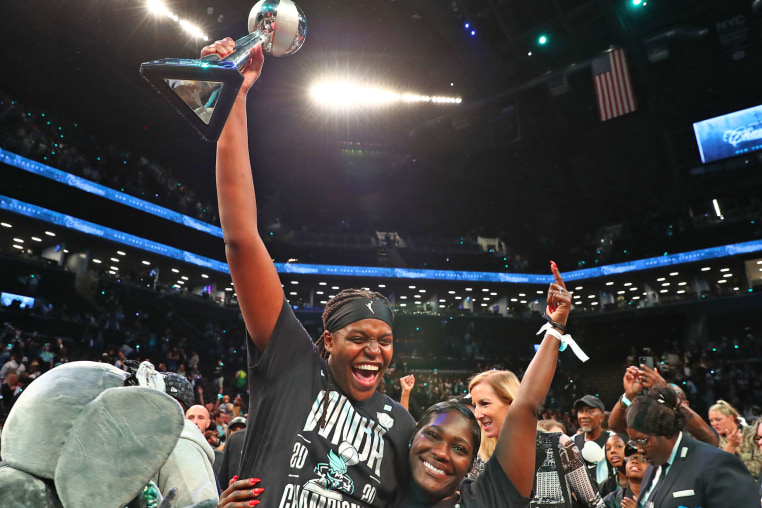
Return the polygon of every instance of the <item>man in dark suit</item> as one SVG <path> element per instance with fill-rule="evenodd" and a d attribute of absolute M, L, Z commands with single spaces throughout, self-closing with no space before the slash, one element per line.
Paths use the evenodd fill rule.
<path fill-rule="evenodd" d="M 685 435 L 682 430 L 685 420 L 679 409 L 680 402 L 672 391 L 665 387 L 652 389 L 648 394 L 637 397 L 627 414 L 628 432 L 630 442 L 650 463 L 645 473 L 638 502 L 638 507 L 649 508 L 755 508 L 760 501 L 757 489 L 749 472 L 737 457 Z"/>

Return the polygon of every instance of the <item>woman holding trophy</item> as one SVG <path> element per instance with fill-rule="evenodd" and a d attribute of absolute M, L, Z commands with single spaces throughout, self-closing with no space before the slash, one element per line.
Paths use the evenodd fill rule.
<path fill-rule="evenodd" d="M 244 79 L 217 144 L 216 181 L 220 214 L 228 263 L 250 340 L 247 344 L 250 398 L 249 423 L 238 477 L 252 478 L 250 487 L 264 505 L 286 507 L 311 506 L 387 506 L 393 502 L 408 474 L 407 450 L 416 423 L 400 404 L 376 391 L 393 353 L 392 310 L 387 300 L 380 294 L 362 290 L 344 290 L 328 302 L 323 317 L 325 330 L 317 347 L 296 318 L 284 295 L 278 273 L 258 231 L 255 193 L 249 157 L 246 109 L 246 94 L 260 74 L 263 62 L 261 44 L 249 49 L 249 58 L 239 69 Z M 234 49 L 233 39 L 224 39 L 204 48 L 201 56 L 227 57 Z"/>

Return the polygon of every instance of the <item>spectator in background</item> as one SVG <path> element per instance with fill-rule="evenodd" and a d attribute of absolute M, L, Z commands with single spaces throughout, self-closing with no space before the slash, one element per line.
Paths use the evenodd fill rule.
<path fill-rule="evenodd" d="M 642 364 L 639 369 L 637 366 L 630 366 L 626 368 L 623 380 L 624 392 L 612 410 L 609 420 L 610 427 L 616 432 L 624 434 L 627 430 L 627 413 L 632 402 L 644 389 L 667 388 L 667 384 L 656 369 L 652 369 Z M 712 446 L 717 446 L 719 441 L 717 434 L 701 417 L 686 404 L 682 404 L 682 397 L 673 389 L 668 387 L 681 402 L 679 407 L 684 419 L 685 432 L 689 432 L 695 438 Z"/>
<path fill-rule="evenodd" d="M 650 388 L 647 394 L 636 397 L 627 412 L 627 431 L 630 441 L 649 462 L 642 485 L 641 494 L 638 499 L 639 505 L 657 508 L 665 508 L 677 505 L 707 508 L 754 507 L 760 502 L 758 489 L 742 462 L 737 457 L 694 439 L 682 432 L 686 418 L 680 410 L 680 402 L 675 392 L 665 386 Z"/>
<path fill-rule="evenodd" d="M 637 508 L 637 500 L 640 495 L 643 477 L 648 463 L 644 456 L 638 453 L 636 449 L 628 445 L 625 449 L 624 467 L 627 483 L 627 485 L 608 494 L 603 501 L 607 508 Z"/>
<path fill-rule="evenodd" d="M 208 430 L 211 424 L 211 420 L 209 412 L 204 406 L 198 405 L 193 405 L 185 412 L 186 419 L 190 421 L 196 425 L 203 435 L 206 430 Z"/>
<path fill-rule="evenodd" d="M 222 414 L 225 414 L 231 417 L 233 412 L 234 405 L 230 401 L 230 396 L 225 394 L 222 398 L 222 402 L 220 403 L 219 410 Z"/>
<path fill-rule="evenodd" d="M 239 416 L 232 419 L 228 429 L 228 434 L 223 451 L 223 456 L 219 462 L 215 460 L 214 467 L 221 485 L 227 485 L 232 477 L 238 472 L 245 439 L 245 432 L 247 421 L 245 417 Z"/>
<path fill-rule="evenodd" d="M 599 398 L 588 393 L 574 402 L 574 408 L 577 412 L 577 418 L 581 432 L 574 436 L 574 443 L 581 452 L 591 478 L 601 482 L 605 480 L 605 475 L 597 475 L 596 470 L 599 464 L 605 463 L 605 451 L 606 442 L 613 433 L 609 431 L 604 431 L 602 426 L 605 416 L 605 406 Z"/>
<path fill-rule="evenodd" d="M 600 494 L 605 497 L 609 494 L 619 489 L 627 487 L 626 465 L 625 460 L 628 449 L 627 444 L 628 437 L 616 434 L 612 434 L 608 439 L 605 446 L 606 462 L 608 467 L 609 473 L 608 479 L 599 485 Z"/>
<path fill-rule="evenodd" d="M 716 404 L 711 406 L 708 413 L 710 424 L 720 437 L 719 448 L 740 458 L 751 474 L 755 481 L 759 481 L 762 468 L 762 455 L 755 440 L 755 427 L 747 425 L 736 409 L 724 400 L 718 400 Z"/>
<path fill-rule="evenodd" d="M 23 356 L 19 351 L 14 351 L 11 357 L 5 364 L 0 367 L 0 382 L 4 382 L 9 372 L 14 372 L 20 376 L 26 369 L 23 362 Z"/>
<path fill-rule="evenodd" d="M 14 404 L 18 396 L 21 392 L 21 388 L 18 381 L 18 376 L 15 371 L 8 371 L 5 379 L 0 387 L 0 394 L 2 397 L 2 413 L 3 417 L 7 416 Z"/>

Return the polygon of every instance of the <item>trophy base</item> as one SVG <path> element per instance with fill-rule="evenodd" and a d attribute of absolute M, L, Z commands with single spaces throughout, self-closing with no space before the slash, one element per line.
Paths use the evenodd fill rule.
<path fill-rule="evenodd" d="M 187 59 L 169 58 L 142 63 L 140 67 L 140 73 L 152 86 L 174 106 L 178 113 L 196 129 L 205 140 L 214 141 L 218 139 L 243 81 L 243 77 L 233 62 L 222 60 L 201 59 L 197 60 Z"/>

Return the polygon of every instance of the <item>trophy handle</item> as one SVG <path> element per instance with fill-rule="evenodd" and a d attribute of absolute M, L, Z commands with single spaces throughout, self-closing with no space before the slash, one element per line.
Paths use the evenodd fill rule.
<path fill-rule="evenodd" d="M 258 44 L 265 44 L 271 39 L 271 33 L 260 31 L 255 31 L 235 41 L 235 45 L 232 53 L 221 60 L 218 55 L 214 54 L 203 57 L 200 60 L 209 62 L 226 61 L 232 62 L 239 70 L 248 59 L 250 50 Z"/>

